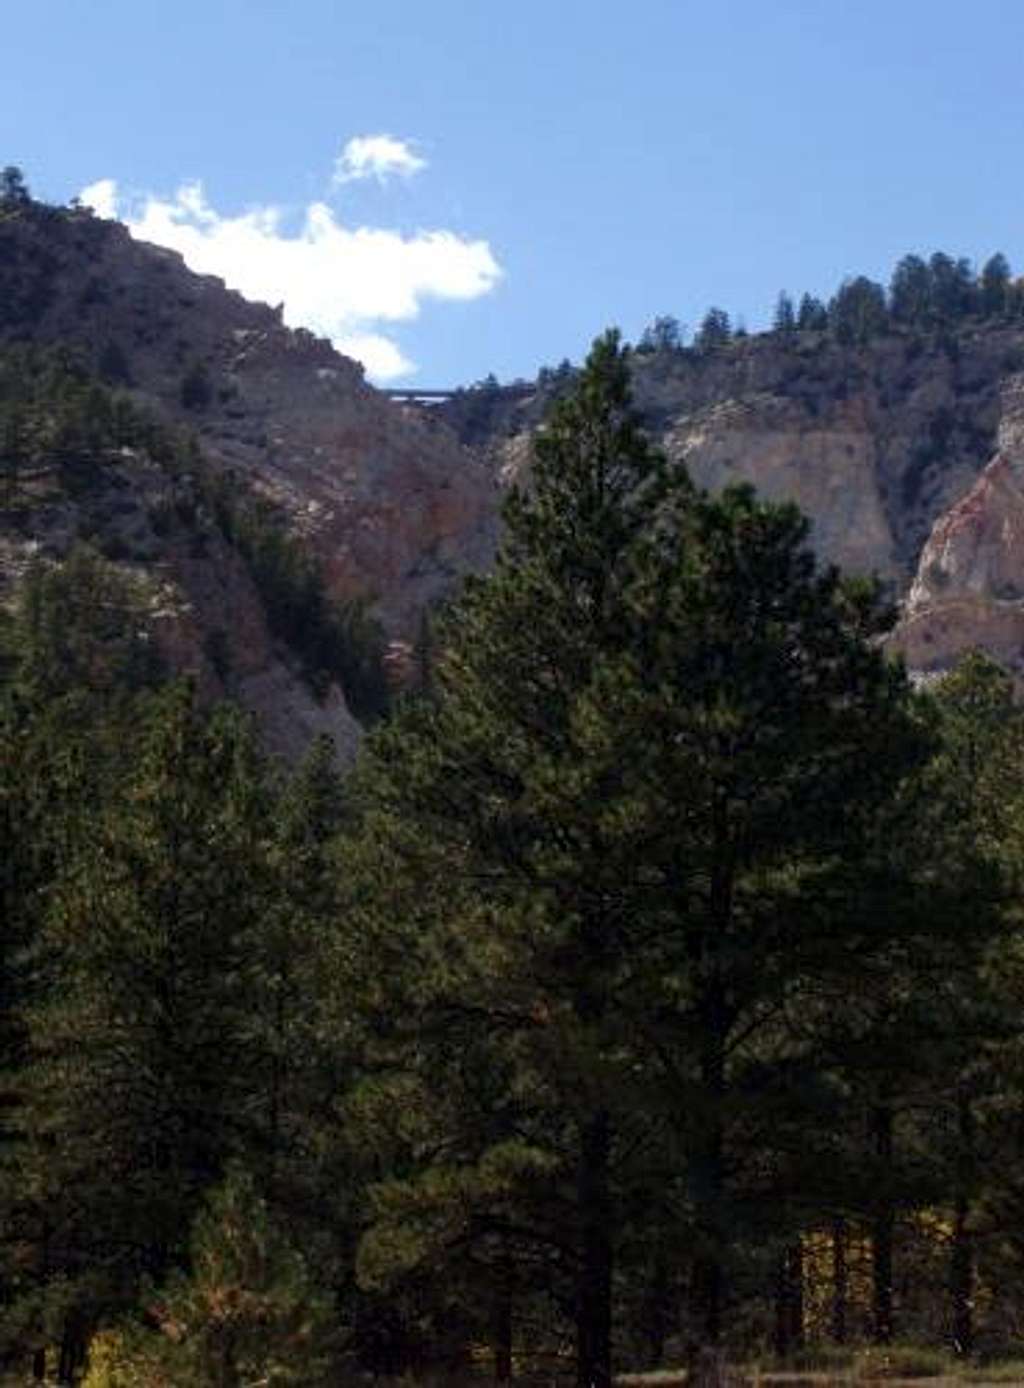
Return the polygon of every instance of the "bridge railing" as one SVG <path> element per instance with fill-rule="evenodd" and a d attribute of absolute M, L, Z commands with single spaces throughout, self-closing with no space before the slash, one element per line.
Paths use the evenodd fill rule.
<path fill-rule="evenodd" d="M 490 388 L 485 385 L 464 387 L 460 389 L 433 389 L 409 387 L 403 388 L 379 388 L 380 394 L 397 403 L 435 404 L 444 402 L 460 397 L 476 394 L 491 394 Z M 533 382 L 515 382 L 508 385 L 494 387 L 492 392 L 505 398 L 531 396 L 537 388 Z"/>
<path fill-rule="evenodd" d="M 407 388 L 403 389 L 388 388 L 382 389 L 379 393 L 394 401 L 401 403 L 438 403 L 452 399 L 460 392 L 454 390 L 426 389 Z"/>

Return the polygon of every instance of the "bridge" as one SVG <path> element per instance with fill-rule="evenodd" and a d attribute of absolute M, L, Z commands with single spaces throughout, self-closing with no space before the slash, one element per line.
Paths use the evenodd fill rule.
<path fill-rule="evenodd" d="M 455 397 L 458 392 L 452 389 L 426 389 L 409 387 L 404 389 L 381 389 L 379 393 L 398 403 L 427 404 L 431 405 L 447 401 Z"/>
<path fill-rule="evenodd" d="M 478 397 L 507 400 L 524 399 L 536 393 L 537 387 L 535 382 L 517 380 L 502 386 L 495 382 L 487 381 L 456 389 L 429 389 L 410 386 L 403 388 L 378 388 L 378 393 L 397 403 L 431 406 L 449 401 L 458 397 Z"/>

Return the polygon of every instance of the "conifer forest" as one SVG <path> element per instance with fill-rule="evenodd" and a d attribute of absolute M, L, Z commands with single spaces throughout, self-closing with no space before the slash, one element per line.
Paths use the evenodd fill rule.
<path fill-rule="evenodd" d="M 630 404 L 635 354 L 683 351 L 667 319 L 634 350 L 607 331 L 579 370 L 561 373 L 525 480 L 506 492 L 497 562 L 430 615 L 401 689 L 386 674 L 381 633 L 365 610 L 332 603 L 319 567 L 261 497 L 207 465 L 196 437 L 155 420 L 117 380 L 131 365 L 111 358 L 105 380 L 67 353 L 12 339 L 0 351 L 0 537 L 21 535 L 116 492 L 134 468 L 160 478 L 152 534 L 197 556 L 218 546 L 250 576 L 291 665 L 320 696 L 336 680 L 367 731 L 351 768 L 320 738 L 293 767 L 268 753 L 249 715 L 171 668 L 156 633 L 167 598 L 158 564 L 128 563 L 102 530 L 24 565 L 0 610 L 0 1363 L 14 1378 L 110 1388 L 492 1378 L 607 1388 L 618 1374 L 663 1369 L 724 1383 L 727 1365 L 903 1364 L 976 1366 L 1024 1355 L 1024 717 L 1010 672 L 976 651 L 942 679 L 916 683 L 881 646 L 894 614 L 880 583 L 843 574 L 814 558 L 805 517 L 738 484 L 709 495 L 650 443 Z M 907 258 L 892 298 L 850 281 L 833 307 L 781 300 L 774 332 L 863 335 L 940 311 L 1011 312 L 1017 289 L 1001 259 L 975 281 L 962 266 Z M 692 350 L 728 351 L 731 328 L 712 312 Z M 24 191 L 9 170 L 0 208 L 16 218 Z"/>

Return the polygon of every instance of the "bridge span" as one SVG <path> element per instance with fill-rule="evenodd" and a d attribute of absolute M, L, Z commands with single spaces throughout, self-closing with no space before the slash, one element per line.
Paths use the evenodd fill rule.
<path fill-rule="evenodd" d="M 459 392 L 452 389 L 423 389 L 422 388 L 393 388 L 381 389 L 379 393 L 398 403 L 435 404 L 450 400 Z"/>

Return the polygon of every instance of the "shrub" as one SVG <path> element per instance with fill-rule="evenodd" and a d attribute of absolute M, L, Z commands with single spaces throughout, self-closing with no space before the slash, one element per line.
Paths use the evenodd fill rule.
<path fill-rule="evenodd" d="M 249 1174 L 235 1165 L 223 1185 L 211 1195 L 193 1230 L 190 1274 L 173 1277 L 167 1286 L 144 1297 L 146 1316 L 118 1330 L 97 1336 L 90 1350 L 89 1367 L 82 1388 L 234 1388 L 250 1384 L 301 1385 L 305 1388 L 327 1383 L 329 1309 L 315 1292 L 302 1257 L 273 1221 Z"/>

